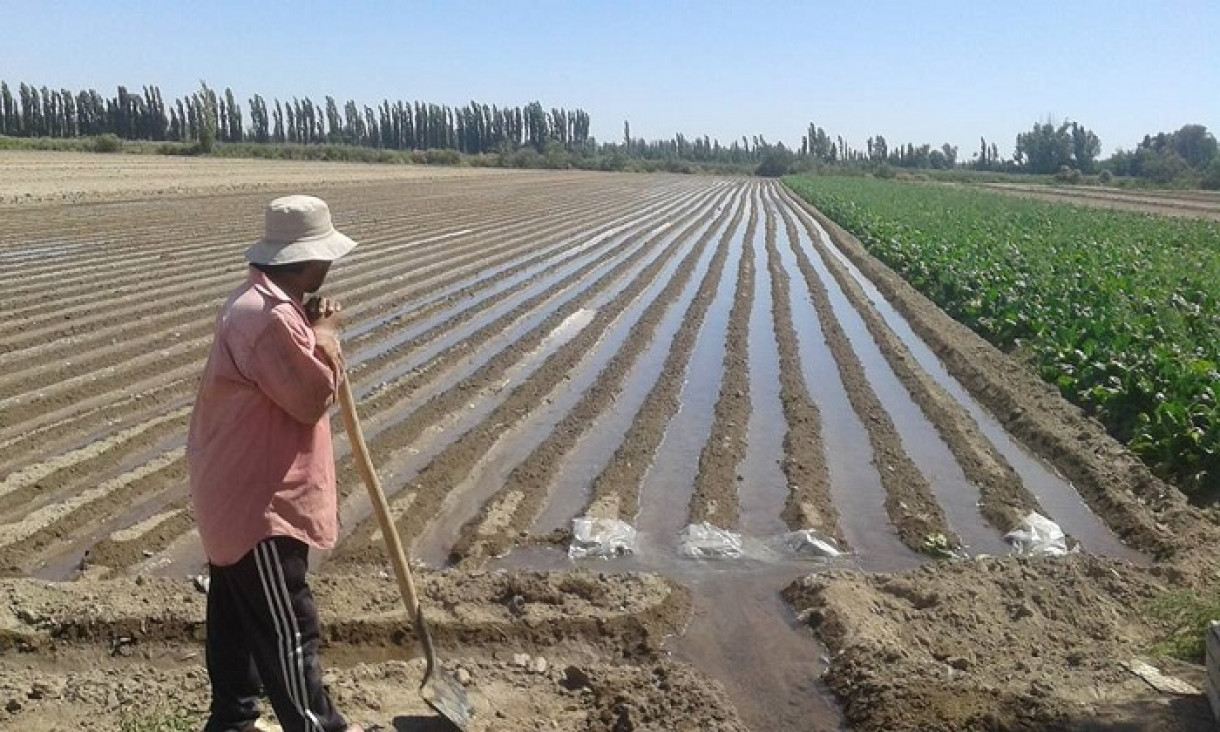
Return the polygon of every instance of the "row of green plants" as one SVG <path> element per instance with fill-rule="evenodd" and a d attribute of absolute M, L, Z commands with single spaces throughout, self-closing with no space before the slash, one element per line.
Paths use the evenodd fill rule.
<path fill-rule="evenodd" d="M 988 192 L 861 178 L 799 176 L 784 179 L 794 191 L 858 237 L 870 251 L 953 316 L 1001 348 L 1021 355 L 1068 399 L 1092 414 L 1157 473 L 1199 502 L 1211 502 L 1220 497 L 1220 293 L 1220 223 L 1023 200 Z"/>

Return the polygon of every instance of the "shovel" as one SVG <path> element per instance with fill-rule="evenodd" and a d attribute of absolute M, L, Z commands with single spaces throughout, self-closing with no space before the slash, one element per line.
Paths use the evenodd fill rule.
<path fill-rule="evenodd" d="M 388 505 L 363 437 L 348 379 L 343 378 L 339 392 L 339 397 L 343 421 L 357 466 L 366 485 L 398 584 L 405 605 L 424 650 L 426 661 L 426 668 L 419 691 L 421 698 L 439 714 L 461 730 L 466 730 L 473 715 L 464 687 L 441 667 L 437 660 L 433 640 L 424 618 L 407 559 L 395 525 L 390 515 Z"/>

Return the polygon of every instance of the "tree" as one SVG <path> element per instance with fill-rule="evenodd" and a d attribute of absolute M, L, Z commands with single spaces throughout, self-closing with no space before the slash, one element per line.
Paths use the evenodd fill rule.
<path fill-rule="evenodd" d="M 778 177 L 788 174 L 793 161 L 793 155 L 782 143 L 774 145 L 768 145 L 763 149 L 761 161 L 755 171 L 756 175 L 767 177 Z"/>
<path fill-rule="evenodd" d="M 1205 126 L 1197 124 L 1187 124 L 1172 134 L 1170 145 L 1175 152 L 1192 168 L 1199 170 L 1206 168 L 1217 155 L 1217 141 Z"/>
<path fill-rule="evenodd" d="M 331 131 L 331 138 L 335 141 L 341 140 L 347 144 L 358 144 L 364 134 L 364 126 L 359 111 L 355 102 L 350 100 L 345 103 L 344 114 L 344 121 L 341 127 L 337 127 Z M 335 137 L 341 128 L 342 134 Z"/>
<path fill-rule="evenodd" d="M 327 142 L 334 143 L 340 142 L 343 126 L 340 118 L 336 101 L 333 96 L 329 95 L 325 97 L 326 110 L 325 114 L 329 132 L 326 137 Z M 348 120 L 350 125 L 350 114 Z M 354 104 L 349 101 L 349 105 Z M 345 131 L 350 133 L 350 129 Z"/>
<path fill-rule="evenodd" d="M 268 143 L 270 138 L 269 129 L 269 120 L 265 101 L 260 95 L 256 94 L 249 101 L 251 121 L 251 126 L 250 131 L 256 143 Z"/>
<path fill-rule="evenodd" d="M 216 94 L 201 80 L 201 88 L 195 95 L 199 121 L 199 150 L 207 155 L 214 151 L 217 138 L 218 120 L 217 112 L 218 108 Z"/>
<path fill-rule="evenodd" d="M 1014 157 L 1017 163 L 1026 172 L 1038 174 L 1054 174 L 1063 166 L 1070 166 L 1073 159 L 1072 137 L 1069 132 L 1070 128 L 1066 121 L 1057 128 L 1050 120 L 1040 124 L 1036 122 L 1031 130 L 1017 136 Z"/>
<path fill-rule="evenodd" d="M 1220 157 L 1214 157 L 1206 169 L 1200 182 L 1201 187 L 1208 190 L 1220 190 Z"/>
<path fill-rule="evenodd" d="M 60 94 L 60 100 L 59 104 L 62 117 L 62 121 L 61 134 L 67 137 L 75 137 L 79 135 L 78 128 L 76 106 L 74 96 L 66 89 L 61 89 Z"/>
<path fill-rule="evenodd" d="M 240 105 L 236 103 L 234 96 L 230 88 L 226 87 L 225 92 L 228 125 L 226 132 L 226 139 L 231 142 L 242 142 L 244 135 L 242 114 Z"/>
<path fill-rule="evenodd" d="M 1072 121 L 1071 125 L 1072 155 L 1076 169 L 1086 173 L 1094 173 L 1096 160 L 1101 147 L 1099 138 L 1092 132 Z"/>
<path fill-rule="evenodd" d="M 1171 183 L 1185 173 L 1189 166 L 1185 159 L 1172 149 L 1161 152 L 1151 152 L 1142 161 L 1140 175 L 1160 184 Z"/>
<path fill-rule="evenodd" d="M 276 98 L 275 103 L 275 107 L 273 115 L 273 140 L 277 143 L 284 143 L 286 139 L 284 112 L 280 101 Z"/>
<path fill-rule="evenodd" d="M 883 135 L 878 135 L 873 138 L 870 138 L 868 144 L 868 153 L 870 161 L 878 163 L 882 163 L 886 161 L 889 155 L 887 142 Z"/>

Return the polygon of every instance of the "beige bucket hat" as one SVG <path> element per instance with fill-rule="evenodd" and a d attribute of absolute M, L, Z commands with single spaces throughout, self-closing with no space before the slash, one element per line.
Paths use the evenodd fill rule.
<path fill-rule="evenodd" d="M 303 195 L 292 195 L 273 199 L 265 208 L 265 229 L 263 237 L 247 249 L 244 256 L 252 264 L 277 265 L 308 261 L 333 261 L 347 253 L 356 246 L 355 242 L 334 228 L 328 205 L 320 198 Z"/>

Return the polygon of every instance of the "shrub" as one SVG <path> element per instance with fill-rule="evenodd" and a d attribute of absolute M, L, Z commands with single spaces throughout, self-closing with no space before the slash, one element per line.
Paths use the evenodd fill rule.
<path fill-rule="evenodd" d="M 116 153 L 122 151 L 123 143 L 117 135 L 111 133 L 107 133 L 93 137 L 90 144 L 92 151 L 98 153 Z"/>
<path fill-rule="evenodd" d="M 755 170 L 755 175 L 762 177 L 782 177 L 790 172 L 794 156 L 783 145 L 777 145 L 766 149 L 760 164 Z"/>
<path fill-rule="evenodd" d="M 498 153 L 490 152 L 468 156 L 467 161 L 472 167 L 477 167 L 492 168 L 501 166 L 501 158 Z"/>
<path fill-rule="evenodd" d="M 1098 176 L 1098 182 L 1102 185 L 1111 185 L 1114 177 L 1112 172 L 1108 169 L 1104 169 Z"/>
<path fill-rule="evenodd" d="M 1081 174 L 1079 170 L 1070 167 L 1066 165 L 1062 165 L 1054 177 L 1058 183 L 1077 184 L 1081 182 Z"/>
<path fill-rule="evenodd" d="M 513 152 L 506 163 L 507 167 L 520 168 L 542 168 L 544 160 L 541 155 L 532 147 L 526 146 Z"/>
<path fill-rule="evenodd" d="M 441 165 L 456 166 L 461 164 L 461 156 L 458 151 L 450 149 L 430 149 L 425 152 L 424 160 L 428 165 Z"/>

